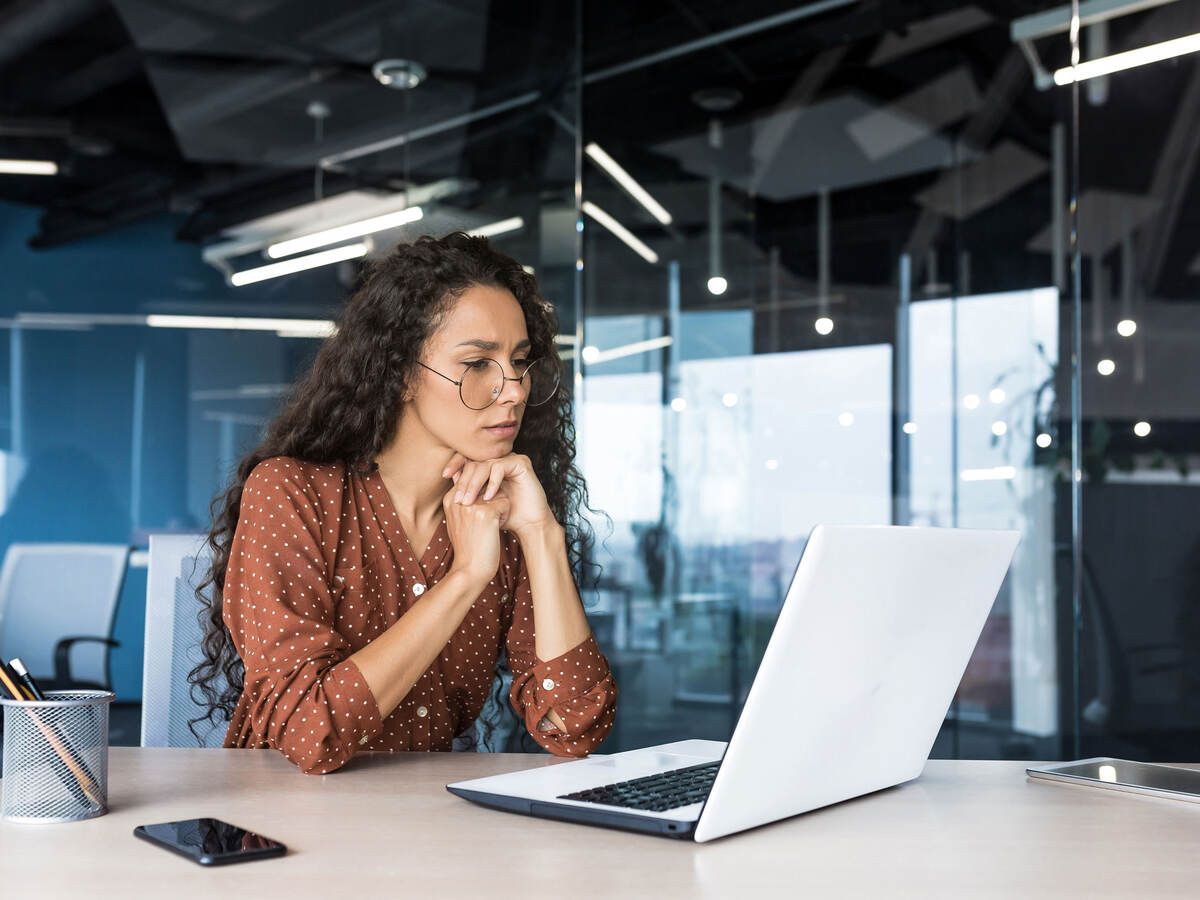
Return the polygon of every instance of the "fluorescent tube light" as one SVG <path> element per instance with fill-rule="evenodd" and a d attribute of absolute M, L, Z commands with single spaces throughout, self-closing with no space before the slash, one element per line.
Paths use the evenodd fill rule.
<path fill-rule="evenodd" d="M 635 236 L 613 217 L 589 201 L 583 201 L 582 206 L 583 211 L 601 224 L 649 263 L 654 264 L 658 262 L 658 255 L 644 243 Z"/>
<path fill-rule="evenodd" d="M 1053 77 L 1056 85 L 1067 85 L 1077 80 L 1081 81 L 1194 52 L 1200 51 L 1200 33 L 1198 33 L 1081 63 L 1076 67 L 1067 67 L 1056 70 Z"/>
<path fill-rule="evenodd" d="M 0 158 L 0 174 L 52 175 L 56 175 L 58 171 L 58 165 L 52 161 Z"/>
<path fill-rule="evenodd" d="M 585 347 L 582 353 L 584 361 L 590 364 L 596 364 L 615 359 L 655 350 L 671 345 L 674 340 L 670 335 L 618 346 L 604 351 L 592 346 Z"/>
<path fill-rule="evenodd" d="M 230 277 L 230 283 L 235 286 L 241 286 L 338 262 L 363 256 L 367 253 L 367 245 L 363 243 L 356 243 L 287 260 L 233 273 Z"/>
<path fill-rule="evenodd" d="M 19 312 L 14 320 L 9 320 L 18 328 L 68 328 L 85 329 L 94 326 L 142 326 L 176 328 L 251 330 L 286 332 L 288 336 L 327 337 L 336 330 L 333 320 L 189 315 L 185 314 L 148 314 L 144 315 L 112 314 L 39 313 Z"/>
<path fill-rule="evenodd" d="M 267 255 L 271 258 L 278 258 L 378 232 L 417 221 L 422 218 L 423 212 L 421 206 L 412 206 L 404 209 L 371 217 L 271 244 L 267 249 Z"/>
<path fill-rule="evenodd" d="M 524 228 L 524 220 L 521 216 L 516 216 L 488 224 L 474 229 L 470 229 L 467 233 L 473 236 L 490 237 Z"/>
<path fill-rule="evenodd" d="M 335 329 L 334 322 L 328 320 L 214 316 L 148 314 L 145 318 L 145 324 L 151 327 L 233 330 L 253 330 L 285 332 L 290 336 L 328 337 Z"/>
<path fill-rule="evenodd" d="M 625 170 L 594 142 L 590 142 L 585 149 L 586 154 L 594 161 L 615 181 L 649 212 L 659 222 L 664 225 L 672 224 L 672 215 L 659 203 Z"/>

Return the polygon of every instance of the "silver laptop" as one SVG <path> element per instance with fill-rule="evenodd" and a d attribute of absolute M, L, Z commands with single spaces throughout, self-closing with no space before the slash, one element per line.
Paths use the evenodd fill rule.
<path fill-rule="evenodd" d="M 706 841 L 906 782 L 920 775 L 1020 539 L 1017 531 L 884 526 L 817 526 L 810 536 L 730 741 L 687 740 L 448 784 L 449 792 L 488 807 L 544 817 Z"/>

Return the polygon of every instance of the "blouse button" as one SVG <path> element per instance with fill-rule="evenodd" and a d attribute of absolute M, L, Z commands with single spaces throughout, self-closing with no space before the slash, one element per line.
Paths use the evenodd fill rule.
<path fill-rule="evenodd" d="M 504 593 L 500 596 L 501 601 L 507 601 L 508 597 L 508 593 Z"/>
<path fill-rule="evenodd" d="M 428 712 L 427 708 L 424 706 L 419 706 L 416 712 L 418 716 L 423 718 L 427 716 Z"/>
<path fill-rule="evenodd" d="M 424 584 L 420 583 L 415 583 L 412 587 L 412 591 L 414 595 L 419 596 L 423 594 L 426 588 Z"/>
<path fill-rule="evenodd" d="M 547 677 L 543 680 L 542 685 L 543 689 L 548 690 L 553 690 L 555 687 L 555 683 L 552 679 Z"/>

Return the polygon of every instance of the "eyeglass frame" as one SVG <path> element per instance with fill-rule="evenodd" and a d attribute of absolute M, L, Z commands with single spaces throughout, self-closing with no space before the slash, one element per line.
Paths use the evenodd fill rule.
<path fill-rule="evenodd" d="M 531 360 L 520 377 L 513 378 L 503 375 L 503 364 L 491 357 L 482 357 L 472 362 L 478 362 L 485 358 L 496 364 L 500 371 L 502 380 L 500 392 L 484 407 L 479 408 L 469 407 L 462 395 L 462 384 L 465 378 L 457 381 L 416 359 L 417 364 L 436 374 L 457 386 L 460 400 L 466 408 L 476 411 L 481 411 L 492 406 L 503 392 L 503 382 L 508 381 L 515 381 L 524 383 L 524 379 L 532 367 L 540 362 L 541 358 Z M 526 405 L 538 406 L 548 402 L 557 392 L 561 382 L 556 373 L 556 380 L 554 389 L 545 400 L 533 405 L 528 403 L 528 387 L 526 395 Z M 463 363 L 468 367 L 474 363 Z"/>

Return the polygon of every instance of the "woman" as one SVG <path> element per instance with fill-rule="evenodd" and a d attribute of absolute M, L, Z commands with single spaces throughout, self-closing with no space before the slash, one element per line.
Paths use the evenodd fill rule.
<path fill-rule="evenodd" d="M 213 602 L 206 617 L 205 662 L 191 674 L 211 706 L 230 717 L 225 747 L 276 748 L 308 775 L 332 772 L 359 750 L 451 750 L 454 738 L 470 730 L 484 705 L 502 649 L 513 676 L 509 699 L 535 740 L 557 756 L 586 756 L 612 728 L 617 688 L 584 614 L 572 572 L 590 548 L 591 534 L 579 513 L 587 488 L 575 467 L 569 399 L 560 387 L 555 314 L 523 267 L 481 238 L 455 233 L 399 246 L 369 270 L 313 364 L 260 444 L 239 466 L 235 482 L 218 501 L 211 536 Z"/>

